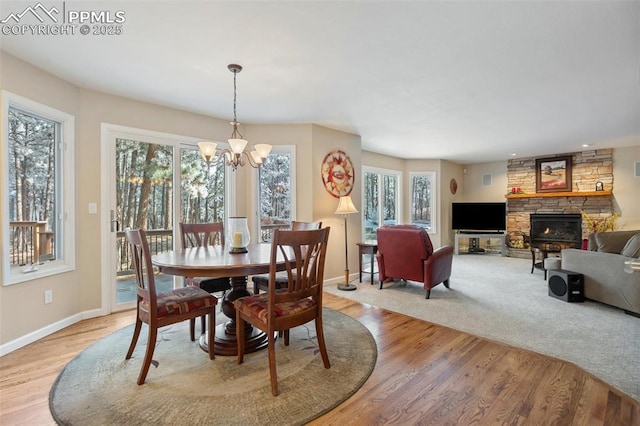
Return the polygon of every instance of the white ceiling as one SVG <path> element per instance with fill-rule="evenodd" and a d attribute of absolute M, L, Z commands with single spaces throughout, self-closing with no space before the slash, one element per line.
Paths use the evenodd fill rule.
<path fill-rule="evenodd" d="M 81 87 L 227 119 L 232 118 L 233 76 L 227 69 L 228 63 L 239 63 L 245 68 L 238 76 L 238 120 L 244 123 L 314 123 L 362 135 L 362 149 L 405 158 L 442 158 L 465 164 L 516 158 L 601 148 L 638 145 L 640 140 L 640 1 L 536 2 L 391 1 L 281 2 L 147 1 L 42 1 L 45 6 L 57 5 L 67 10 L 124 11 L 123 35 L 86 35 L 56 36 L 2 35 L 0 48 Z M 36 0 L 24 2 L 3 1 L 0 5 L 0 20 L 36 4 Z"/>

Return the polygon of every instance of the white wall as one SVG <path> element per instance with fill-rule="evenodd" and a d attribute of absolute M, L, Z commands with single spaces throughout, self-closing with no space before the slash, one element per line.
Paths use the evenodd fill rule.
<path fill-rule="evenodd" d="M 639 137 L 637 146 L 614 149 L 613 154 L 613 170 L 614 178 L 613 187 L 614 209 L 622 214 L 617 222 L 617 226 L 621 229 L 630 230 L 640 230 L 640 177 L 634 177 L 634 162 L 640 162 L 640 137 Z"/>
<path fill-rule="evenodd" d="M 507 189 L 507 160 L 503 161 L 482 163 L 463 166 L 463 201 L 466 202 L 504 202 Z M 489 176 L 491 181 L 490 185 L 485 185 L 485 176 Z"/>
<path fill-rule="evenodd" d="M 312 179 L 308 186 L 299 188 L 299 191 L 308 191 L 313 194 L 313 209 L 316 220 L 322 220 L 324 226 L 331 226 L 325 271 L 325 280 L 337 280 L 339 284 L 344 282 L 345 259 L 344 238 L 345 234 L 343 217 L 334 213 L 339 200 L 327 192 L 323 185 L 321 174 L 321 164 L 327 154 L 334 149 L 339 149 L 345 152 L 350 158 L 355 169 L 355 176 L 354 187 L 350 195 L 356 208 L 361 212 L 361 186 L 360 177 L 362 161 L 361 141 L 360 136 L 346 133 L 313 124 Z M 351 278 L 356 278 L 358 274 L 358 252 L 356 243 L 360 242 L 362 233 L 360 213 L 347 216 L 348 244 L 348 265 Z"/>

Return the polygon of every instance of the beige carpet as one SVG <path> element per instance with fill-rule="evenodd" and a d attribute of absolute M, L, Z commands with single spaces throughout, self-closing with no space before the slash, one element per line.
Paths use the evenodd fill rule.
<path fill-rule="evenodd" d="M 431 290 L 431 299 L 425 300 L 425 292 L 421 284 L 412 282 L 387 284 L 379 291 L 378 279 L 370 286 L 368 273 L 363 283 L 354 282 L 358 288 L 354 291 L 340 291 L 334 286 L 325 286 L 325 290 L 331 293 L 487 338 L 572 362 L 640 402 L 640 319 L 626 314 L 621 310 L 597 302 L 569 303 L 548 296 L 548 287 L 541 271 L 530 272 L 531 260 L 487 255 L 454 255 L 450 290 L 440 285 Z"/>
<path fill-rule="evenodd" d="M 159 364 L 158 368 L 151 367 L 145 384 L 137 387 L 136 380 L 145 348 L 146 334 L 142 336 L 131 360 L 124 360 L 132 333 L 132 326 L 126 327 L 102 339 L 82 352 L 68 364 L 58 377 L 50 393 L 50 407 L 53 417 L 61 425 L 194 425 L 217 424 L 231 425 L 302 424 L 330 410 L 353 394 L 367 379 L 373 370 L 377 357 L 376 343 L 369 331 L 359 322 L 343 314 L 325 307 L 324 314 L 325 336 L 331 367 L 325 370 L 318 350 L 313 323 L 291 330 L 290 346 L 285 347 L 281 339 L 277 341 L 276 355 L 280 395 L 275 398 L 271 393 L 266 349 L 246 356 L 243 365 L 238 365 L 235 357 L 218 356 L 213 360 L 194 343 L 189 341 L 187 323 L 163 328 L 154 355 Z"/>

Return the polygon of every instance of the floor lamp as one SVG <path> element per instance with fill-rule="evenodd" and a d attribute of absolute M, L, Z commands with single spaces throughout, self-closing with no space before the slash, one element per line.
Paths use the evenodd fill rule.
<path fill-rule="evenodd" d="M 339 290 L 351 291 L 356 289 L 356 285 L 350 285 L 349 280 L 348 254 L 347 229 L 347 216 L 350 214 L 357 213 L 358 211 L 353 204 L 350 196 L 344 196 L 340 197 L 338 206 L 334 214 L 342 214 L 344 218 L 345 247 L 345 284 L 338 285 Z"/>

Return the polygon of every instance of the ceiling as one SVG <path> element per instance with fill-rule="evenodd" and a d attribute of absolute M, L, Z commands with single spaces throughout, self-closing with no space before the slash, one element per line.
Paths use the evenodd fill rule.
<path fill-rule="evenodd" d="M 226 64 L 239 63 L 245 68 L 237 77 L 238 94 L 237 105 L 238 120 L 243 123 L 313 123 L 362 135 L 362 149 L 408 159 L 445 159 L 465 164 L 640 144 L 640 1 L 538 2 L 433 1 L 239 2 L 195 1 L 43 1 L 46 7 L 56 6 L 67 13 L 72 10 L 124 12 L 121 35 L 2 35 L 0 48 L 78 86 L 107 93 L 227 119 L 232 119 L 233 77 Z M 4 1 L 0 5 L 0 21 L 37 1 Z"/>

